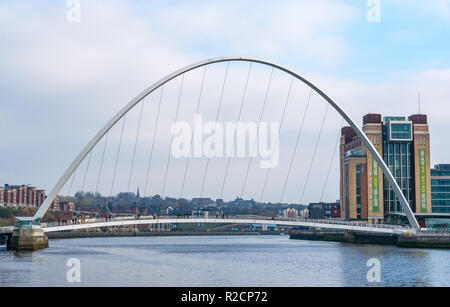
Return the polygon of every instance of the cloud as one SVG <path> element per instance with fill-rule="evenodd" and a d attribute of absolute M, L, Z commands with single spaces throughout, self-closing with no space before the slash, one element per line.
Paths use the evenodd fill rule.
<path fill-rule="evenodd" d="M 426 1 L 416 0 L 395 0 L 395 3 L 399 6 L 403 7 L 405 9 L 412 9 L 421 13 L 426 12 L 442 18 L 448 19 L 450 16 L 450 0 L 430 0 Z"/>
<path fill-rule="evenodd" d="M 441 110 L 448 104 L 450 72 L 444 68 L 405 75 L 392 75 L 386 82 L 374 83 L 364 82 L 355 77 L 344 79 L 336 75 L 305 71 L 298 59 L 315 67 L 332 66 L 351 58 L 353 49 L 343 32 L 358 16 L 358 9 L 335 1 L 288 1 L 180 2 L 157 6 L 154 1 L 146 7 L 119 1 L 82 1 L 82 23 L 68 23 L 65 18 L 67 8 L 63 5 L 52 5 L 30 8 L 28 2 L 1 2 L 0 7 L 0 28 L 1 34 L 0 69 L 7 77 L 0 80 L 0 100 L 5 111 L 0 111 L 0 129 L 4 131 L 0 148 L 4 160 L 12 162 L 2 164 L 0 181 L 12 183 L 30 183 L 49 189 L 86 143 L 119 109 L 149 85 L 174 70 L 203 58 L 233 53 L 278 60 L 301 72 L 343 105 L 358 122 L 366 112 L 407 115 L 416 111 L 417 91 L 422 91 L 423 112 L 429 113 L 433 140 L 444 148 L 450 148 L 445 133 L 447 115 Z M 274 171 L 270 180 L 271 188 L 266 194 L 267 200 L 278 201 L 281 181 L 284 177 L 309 92 L 304 86 L 296 85 L 289 108 L 281 142 L 282 167 Z M 313 99 L 286 200 L 298 202 L 306 170 L 311 162 L 312 150 L 325 108 L 323 101 L 313 94 Z M 165 170 L 169 140 L 166 134 L 174 120 L 180 85 L 179 78 L 166 86 L 161 116 L 161 126 L 157 135 L 154 168 L 151 178 L 151 192 L 161 191 L 161 175 Z M 320 196 L 332 149 L 338 134 L 340 119 L 330 110 L 314 170 L 315 174 L 305 200 L 314 201 Z M 148 98 L 144 110 L 143 124 L 135 169 L 141 172 L 133 178 L 132 185 L 143 188 L 159 92 Z M 242 93 L 248 64 L 231 65 L 220 121 L 235 120 Z M 270 70 L 255 66 L 249 87 L 248 99 L 242 120 L 257 120 L 264 97 Z M 126 186 L 136 132 L 139 112 L 139 107 L 127 116 L 127 123 L 115 192 Z M 210 120 L 214 120 L 226 65 L 217 65 L 209 69 L 201 111 Z M 263 120 L 279 120 L 290 79 L 277 71 L 269 95 L 269 102 Z M 200 69 L 186 77 L 180 119 L 190 121 L 195 110 L 202 74 Z M 108 193 L 120 132 L 120 124 L 111 132 L 101 190 Z M 194 160 L 190 169 L 191 174 L 186 187 L 186 197 L 198 196 L 205 160 Z M 243 159 L 232 165 L 233 176 L 226 188 L 227 199 L 237 196 L 247 165 Z M 208 190 L 213 197 L 219 190 L 225 161 L 213 161 L 207 180 Z M 174 160 L 170 169 L 168 195 L 178 196 L 181 177 L 177 170 L 184 170 L 185 160 Z M 245 197 L 258 197 L 264 175 L 256 168 L 251 168 L 249 187 Z M 88 175 L 88 183 L 95 183 L 103 142 L 93 154 L 93 168 Z M 338 197 L 337 186 L 338 175 L 332 177 L 326 195 L 327 201 Z M 433 161 L 445 163 L 445 150 L 433 153 Z M 78 172 L 75 186 L 80 186 L 86 164 Z"/>
<path fill-rule="evenodd" d="M 217 50 L 224 49 L 230 52 L 249 54 L 258 54 L 265 56 L 295 55 L 299 57 L 306 57 L 318 62 L 332 63 L 341 61 L 347 58 L 351 53 L 347 42 L 341 34 L 342 30 L 353 22 L 358 15 L 358 10 L 353 7 L 333 1 L 308 1 L 256 1 L 198 2 L 186 4 L 180 4 L 158 14 L 156 21 L 158 29 L 172 37 L 176 37 L 178 42 L 182 45 L 202 45 L 207 49 Z M 184 28 L 180 32 L 180 24 Z"/>
<path fill-rule="evenodd" d="M 152 31 L 138 18 L 133 18 L 128 7 L 116 1 L 109 1 L 106 5 L 100 1 L 83 2 L 82 9 L 82 23 L 68 23 L 65 18 L 65 8 L 51 10 L 44 15 L 29 12 L 17 15 L 21 8 L 20 4 L 13 8 L 6 9 L 6 4 L 2 9 L 2 29 L 7 27 L 11 30 L 4 34 L 3 40 L 12 44 L 6 44 L 0 57 L 2 68 L 12 73 L 11 77 L 38 84 L 41 90 L 46 90 L 50 88 L 57 91 L 64 91 L 82 88 L 115 78 L 122 78 L 125 74 L 137 79 L 150 72 L 154 76 L 167 71 L 171 66 L 175 67 L 186 60 L 181 53 L 176 51 L 164 37 Z M 159 60 L 151 63 L 148 58 L 156 58 Z"/>
<path fill-rule="evenodd" d="M 148 29 L 139 18 L 134 18 L 128 7 L 117 1 L 96 1 L 82 2 L 82 23 L 67 23 L 65 6 L 43 5 L 31 8 L 28 2 L 0 3 L 0 23 L 1 35 L 0 70 L 6 77 L 0 82 L 2 107 L 9 108 L 0 124 L 1 131 L 12 131 L 2 137 L 1 149 L 6 159 L 21 159 L 22 171 L 15 167 L 6 165 L 1 175 L 4 182 L 18 181 L 32 183 L 48 188 L 56 179 L 90 137 L 114 114 L 128 101 L 161 76 L 193 60 L 184 53 L 178 51 L 162 36 Z M 5 148 L 14 148 L 15 153 L 6 153 Z"/>
<path fill-rule="evenodd" d="M 450 69 L 432 69 L 426 71 L 408 74 L 389 76 L 385 82 L 370 83 L 326 77 L 320 74 L 313 75 L 315 80 L 333 97 L 343 106 L 360 125 L 362 116 L 367 113 L 380 113 L 386 116 L 393 115 L 407 116 L 418 113 L 418 93 L 421 93 L 421 112 L 428 115 L 432 139 L 432 153 L 433 163 L 448 163 L 445 152 L 441 149 L 450 147 L 450 142 L 447 137 L 448 114 L 447 110 L 450 102 L 450 89 L 448 85 L 450 81 Z"/>

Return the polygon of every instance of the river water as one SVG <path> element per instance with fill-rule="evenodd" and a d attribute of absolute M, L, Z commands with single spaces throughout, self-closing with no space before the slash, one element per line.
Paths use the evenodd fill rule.
<path fill-rule="evenodd" d="M 251 287 L 274 286 L 450 286 L 450 250 L 403 249 L 392 246 L 362 245 L 352 245 L 339 243 L 290 240 L 288 236 L 199 236 L 197 237 L 148 237 L 71 239 L 50 241 L 50 248 L 35 253 L 21 253 L 0 251 L 0 286 L 201 286 L 247 286 Z M 372 268 L 367 266 L 368 259 L 378 259 L 380 264 L 379 274 L 381 281 L 372 283 L 367 280 L 367 273 Z M 67 267 L 68 259 L 79 259 L 79 268 L 81 283 L 69 283 L 67 277 L 67 271 L 72 278 L 78 266 Z"/>

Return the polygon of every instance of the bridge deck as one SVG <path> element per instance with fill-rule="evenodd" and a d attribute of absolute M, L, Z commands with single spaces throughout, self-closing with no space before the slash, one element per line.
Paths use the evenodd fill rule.
<path fill-rule="evenodd" d="M 404 234 L 411 231 L 411 229 L 399 226 L 383 225 L 371 225 L 363 223 L 357 223 L 317 220 L 318 221 L 308 220 L 283 220 L 261 219 L 237 219 L 201 218 L 178 218 L 174 219 L 166 218 L 160 219 L 145 219 L 125 220 L 105 221 L 61 226 L 47 227 L 43 228 L 45 233 L 94 228 L 121 226 L 160 224 L 189 223 L 201 223 L 254 224 L 275 224 L 281 226 L 290 226 L 340 230 L 349 230 L 363 232 L 390 234 Z"/>
<path fill-rule="evenodd" d="M 0 235 L 12 234 L 13 233 L 14 227 L 0 227 Z"/>

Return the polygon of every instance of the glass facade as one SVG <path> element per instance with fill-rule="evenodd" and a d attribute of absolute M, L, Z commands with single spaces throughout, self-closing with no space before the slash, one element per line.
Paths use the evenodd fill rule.
<path fill-rule="evenodd" d="M 386 123 L 383 127 L 383 158 L 395 178 L 412 209 L 415 211 L 415 206 L 414 183 L 413 178 L 414 174 L 413 170 L 412 145 L 412 141 L 394 141 L 388 137 L 388 133 L 392 133 L 393 131 L 389 129 Z M 401 213 L 402 211 L 401 205 L 396 196 L 387 179 L 384 179 L 384 207 L 385 213 Z M 398 132 L 400 137 L 403 132 L 399 131 L 406 128 L 401 128 Z M 392 126 L 395 123 L 388 123 Z"/>
<path fill-rule="evenodd" d="M 345 153 L 345 158 L 355 158 L 366 157 L 366 151 L 361 149 L 358 149 L 354 150 L 350 150 Z"/>
<path fill-rule="evenodd" d="M 391 122 L 390 125 L 390 140 L 392 141 L 399 140 L 403 140 L 412 141 L 412 123 L 408 122 L 403 123 Z"/>
<path fill-rule="evenodd" d="M 431 169 L 431 183 L 432 205 L 432 213 L 450 213 L 450 165 L 438 165 L 433 169 Z"/>
<path fill-rule="evenodd" d="M 447 231 L 450 230 L 450 220 L 448 219 L 443 219 L 434 218 L 430 219 L 426 219 L 426 227 L 430 229 L 443 231 Z"/>
<path fill-rule="evenodd" d="M 406 117 L 398 116 L 387 116 L 383 118 L 385 122 L 396 121 L 406 121 Z"/>
<path fill-rule="evenodd" d="M 15 227 L 21 229 L 27 229 L 40 228 L 41 220 L 39 219 L 35 219 L 28 217 L 16 217 L 15 223 Z"/>

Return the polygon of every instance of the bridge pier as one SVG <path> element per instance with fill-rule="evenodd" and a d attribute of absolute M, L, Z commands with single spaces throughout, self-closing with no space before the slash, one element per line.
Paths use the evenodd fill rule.
<path fill-rule="evenodd" d="M 11 237 L 10 238 L 7 247 L 8 250 L 25 251 L 34 251 L 46 248 L 48 247 L 48 237 L 40 226 L 40 220 L 35 220 L 32 218 L 27 218 L 18 217 L 16 220 L 16 226 Z"/>
<path fill-rule="evenodd" d="M 0 238 L 0 244 L 5 244 L 7 240 L 8 236 L 7 238 L 7 234 L 3 235 L 1 235 Z"/>
<path fill-rule="evenodd" d="M 28 251 L 34 251 L 46 248 L 48 248 L 48 237 L 44 233 L 42 229 L 15 229 L 8 243 L 7 250 Z"/>
<path fill-rule="evenodd" d="M 7 251 L 11 250 L 10 247 L 11 243 L 12 233 L 11 234 L 7 234 L 6 237 L 6 249 Z"/>

